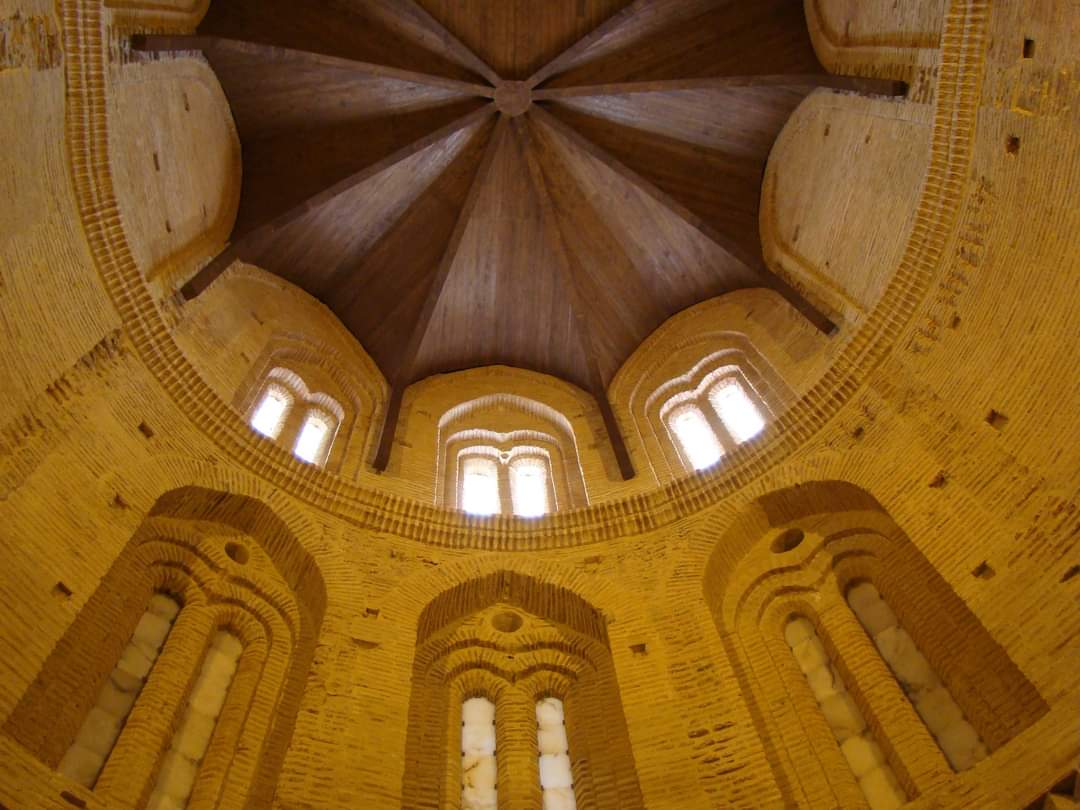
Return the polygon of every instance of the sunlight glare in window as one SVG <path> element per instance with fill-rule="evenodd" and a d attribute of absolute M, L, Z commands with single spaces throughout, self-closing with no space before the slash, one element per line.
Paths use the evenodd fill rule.
<path fill-rule="evenodd" d="M 497 803 L 497 776 L 495 706 L 490 700 L 482 697 L 474 697 L 464 701 L 462 705 L 462 800 L 461 805 L 463 810 L 495 810 Z"/>
<path fill-rule="evenodd" d="M 760 412 L 747 395 L 742 386 L 732 380 L 715 387 L 710 394 L 710 400 L 728 430 L 736 441 L 741 443 L 755 436 L 764 428 L 765 424 Z"/>
<path fill-rule="evenodd" d="M 294 454 L 307 463 L 315 463 L 318 459 L 330 431 L 330 426 L 325 419 L 317 415 L 311 415 L 306 420 L 296 443 Z"/>
<path fill-rule="evenodd" d="M 259 432 L 271 438 L 276 438 L 284 421 L 284 417 L 289 405 L 289 400 L 287 394 L 279 388 L 272 388 L 267 391 L 251 419 L 251 426 Z"/>
<path fill-rule="evenodd" d="M 700 470 L 715 464 L 723 454 L 715 435 L 701 411 L 697 407 L 689 406 L 679 410 L 671 419 L 671 426 L 694 470 Z"/>
<path fill-rule="evenodd" d="M 537 517 L 545 514 L 549 511 L 548 498 L 547 471 L 545 466 L 540 460 L 525 460 L 513 464 L 510 469 L 512 501 L 515 514 L 522 517 Z"/>
<path fill-rule="evenodd" d="M 494 460 L 486 458 L 469 458 L 465 460 L 462 481 L 462 508 L 468 513 L 478 515 L 491 515 L 501 512 L 498 481 L 498 470 Z"/>

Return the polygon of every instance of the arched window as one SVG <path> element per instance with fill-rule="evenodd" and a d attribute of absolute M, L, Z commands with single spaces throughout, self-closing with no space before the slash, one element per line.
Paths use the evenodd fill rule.
<path fill-rule="evenodd" d="M 576 803 L 565 722 L 564 706 L 561 700 L 547 696 L 536 703 L 537 733 L 539 757 L 539 774 L 544 810 L 575 810 Z"/>
<path fill-rule="evenodd" d="M 548 465 L 539 457 L 522 457 L 511 462 L 509 470 L 510 474 L 510 485 L 514 514 L 523 517 L 536 517 L 546 514 L 549 510 L 549 478 Z"/>
<path fill-rule="evenodd" d="M 969 769 L 988 755 L 987 747 L 975 729 L 965 717 L 949 690 L 945 687 L 911 637 L 900 625 L 894 612 L 882 598 L 874 584 L 864 581 L 849 587 L 846 596 L 848 603 L 918 713 L 954 769 L 958 771 Z"/>
<path fill-rule="evenodd" d="M 181 722 L 173 737 L 159 773 L 156 785 L 148 803 L 148 810 L 183 810 L 187 805 L 194 787 L 200 764 L 208 748 L 235 674 L 243 647 L 241 642 L 232 632 L 220 631 L 215 634 L 193 687 Z"/>
<path fill-rule="evenodd" d="M 461 499 L 462 507 L 468 513 L 478 515 L 492 515 L 501 513 L 501 505 L 498 462 L 493 458 L 479 455 L 472 455 L 463 459 L 461 465 L 462 474 L 461 491 L 462 495 Z"/>
<path fill-rule="evenodd" d="M 691 466 L 696 470 L 704 469 L 716 463 L 723 456 L 723 451 L 713 431 L 701 409 L 694 405 L 685 405 L 675 410 L 669 418 L 669 424 Z"/>
<path fill-rule="evenodd" d="M 256 400 L 249 417 L 249 422 L 254 429 L 284 446 L 291 448 L 294 455 L 307 463 L 322 465 L 327 462 L 337 433 L 344 420 L 345 412 L 337 401 L 325 394 L 310 391 L 298 374 L 287 369 L 278 367 L 271 370 L 262 393 Z"/>
<path fill-rule="evenodd" d="M 461 737 L 462 759 L 462 810 L 495 810 L 497 806 L 497 771 L 496 746 L 495 705 L 485 697 L 474 697 L 464 701 L 462 705 L 462 730 Z"/>
<path fill-rule="evenodd" d="M 819 705 L 821 711 L 872 810 L 894 810 L 906 803 L 908 799 L 881 748 L 874 739 L 861 711 L 846 688 L 837 668 L 831 660 L 813 624 L 805 617 L 793 616 L 784 628 L 784 636 Z"/>
<path fill-rule="evenodd" d="M 294 454 L 303 461 L 314 464 L 322 464 L 327 456 L 334 433 L 335 421 L 329 414 L 316 410 L 309 410 L 305 418 L 294 447 Z"/>
<path fill-rule="evenodd" d="M 761 410 L 735 376 L 736 368 L 724 367 L 709 375 L 695 391 L 681 392 L 669 398 L 661 411 L 686 466 L 695 470 L 705 469 L 716 463 L 730 450 L 758 434 L 765 427 L 765 419 Z"/>
<path fill-rule="evenodd" d="M 277 438 L 283 427 L 293 401 L 292 395 L 282 385 L 270 384 L 266 388 L 251 417 L 250 424 L 255 430 L 272 439 Z"/>
<path fill-rule="evenodd" d="M 721 419 L 726 429 L 736 441 L 740 443 L 748 440 L 759 433 L 765 426 L 764 420 L 759 410 L 747 395 L 743 387 L 733 379 L 729 378 L 714 386 L 709 392 L 709 400 Z"/>
<path fill-rule="evenodd" d="M 551 458 L 543 448 L 518 445 L 505 452 L 491 446 L 474 446 L 459 450 L 457 457 L 457 467 L 459 471 L 458 502 L 464 511 L 477 515 L 490 515 L 512 512 L 515 516 L 531 518 L 540 516 L 552 511 L 555 496 L 551 472 Z"/>
<path fill-rule="evenodd" d="M 180 608 L 180 604 L 174 596 L 158 593 L 151 598 L 119 660 L 98 695 L 94 706 L 87 715 L 74 741 L 65 754 L 58 768 L 60 773 L 85 787 L 93 788 L 158 657 Z"/>

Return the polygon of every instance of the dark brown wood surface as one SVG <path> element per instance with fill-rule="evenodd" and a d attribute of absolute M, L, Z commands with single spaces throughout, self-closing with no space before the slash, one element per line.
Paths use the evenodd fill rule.
<path fill-rule="evenodd" d="M 252 262 L 306 289 L 330 307 L 379 364 L 396 391 L 428 375 L 496 363 L 542 371 L 574 383 L 601 399 L 620 365 L 663 320 L 704 299 L 750 286 L 775 288 L 823 332 L 835 325 L 763 264 L 757 223 L 762 172 L 776 136 L 801 99 L 816 88 L 895 95 L 905 91 L 895 83 L 828 75 L 812 54 L 800 0 L 736 3 L 720 0 L 216 0 L 196 35 L 138 37 L 134 46 L 149 51 L 201 51 L 222 82 L 240 134 L 244 165 L 240 210 L 230 246 L 183 289 L 187 298 L 198 294 L 236 259 Z M 632 472 L 616 435 L 614 448 L 625 476 Z"/>

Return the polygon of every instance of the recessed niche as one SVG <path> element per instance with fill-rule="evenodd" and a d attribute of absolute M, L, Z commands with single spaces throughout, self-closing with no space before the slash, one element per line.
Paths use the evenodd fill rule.
<path fill-rule="evenodd" d="M 1035 41 L 1030 38 L 1024 38 L 1022 53 L 1024 59 L 1032 59 L 1035 55 Z"/>
<path fill-rule="evenodd" d="M 520 629 L 524 623 L 522 617 L 517 613 L 510 611 L 503 611 L 491 617 L 491 624 L 497 630 L 504 633 L 513 633 Z"/>
<path fill-rule="evenodd" d="M 1006 143 L 1006 152 L 1011 155 L 1017 155 L 1020 149 L 1020 140 L 1019 136 L 1008 136 Z"/>
<path fill-rule="evenodd" d="M 791 528 L 786 530 L 774 539 L 771 545 L 771 551 L 778 554 L 785 553 L 793 550 L 799 546 L 803 541 L 805 537 L 804 532 L 798 528 Z"/>
<path fill-rule="evenodd" d="M 246 564 L 250 558 L 249 550 L 242 544 L 235 542 L 228 542 L 225 546 L 225 553 L 230 559 L 238 564 Z"/>

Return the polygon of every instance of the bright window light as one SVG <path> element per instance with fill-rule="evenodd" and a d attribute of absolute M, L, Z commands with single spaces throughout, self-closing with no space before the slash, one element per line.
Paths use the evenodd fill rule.
<path fill-rule="evenodd" d="M 497 806 L 497 777 L 495 705 L 484 697 L 474 697 L 464 701 L 462 705 L 462 810 L 494 810 Z"/>
<path fill-rule="evenodd" d="M 747 395 L 743 387 L 732 379 L 713 388 L 709 395 L 710 401 L 733 438 L 738 442 L 743 442 L 758 434 L 766 425 L 760 412 Z"/>
<path fill-rule="evenodd" d="M 281 429 L 290 404 L 289 395 L 282 389 L 275 386 L 267 390 L 252 417 L 251 426 L 256 430 L 272 439 L 277 437 Z"/>
<path fill-rule="evenodd" d="M 463 462 L 462 485 L 462 507 L 466 512 L 476 515 L 493 515 L 501 512 L 497 464 L 493 459 L 482 457 L 470 457 Z"/>
<path fill-rule="evenodd" d="M 543 515 L 549 511 L 548 496 L 548 478 L 546 466 L 540 459 L 525 459 L 512 464 L 510 468 L 510 479 L 514 513 L 522 517 L 535 517 Z"/>
<path fill-rule="evenodd" d="M 695 470 L 701 470 L 714 464 L 723 456 L 723 451 L 713 431 L 700 409 L 692 405 L 679 408 L 670 420 L 670 425 L 680 443 L 686 456 Z"/>
<path fill-rule="evenodd" d="M 325 418 L 315 413 L 307 417 L 301 430 L 294 449 L 294 454 L 307 463 L 315 463 L 319 460 L 331 430 L 331 426 Z"/>
<path fill-rule="evenodd" d="M 576 810 L 576 801 L 573 789 L 573 776 L 569 756 L 563 704 L 558 698 L 548 697 L 537 702 L 536 708 L 539 760 L 539 772 L 544 810 Z"/>

